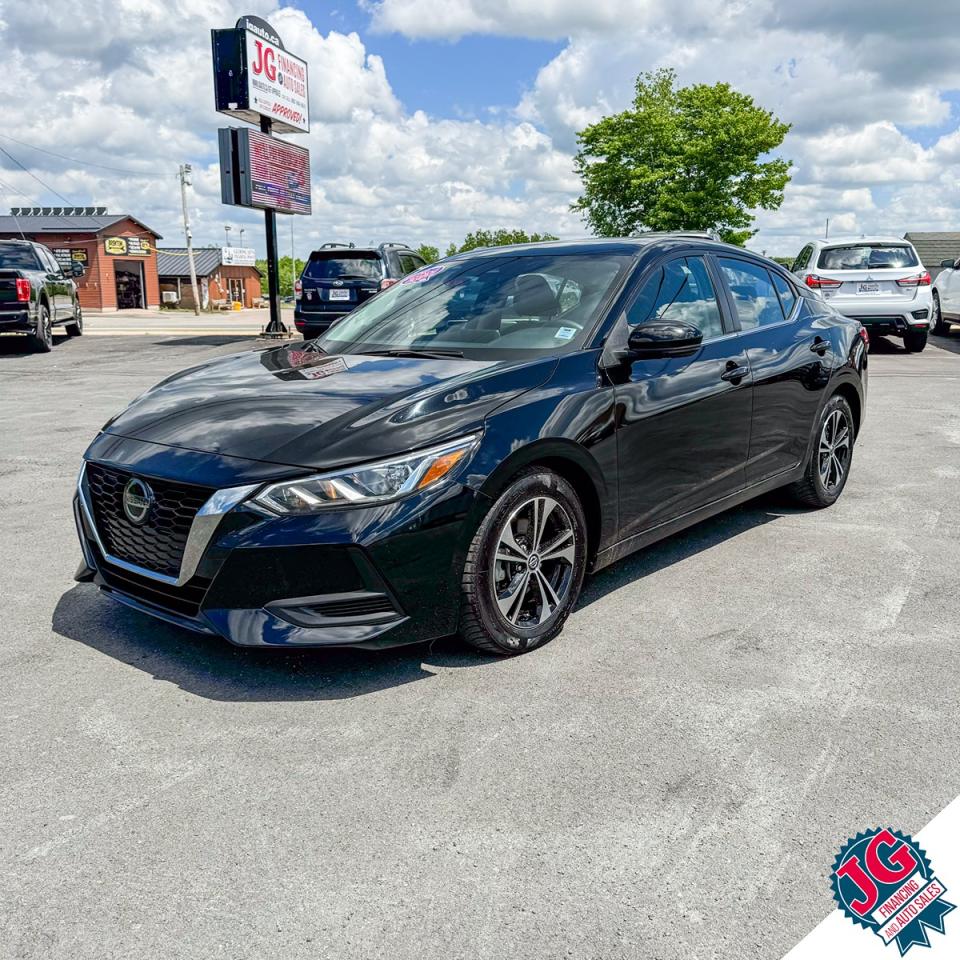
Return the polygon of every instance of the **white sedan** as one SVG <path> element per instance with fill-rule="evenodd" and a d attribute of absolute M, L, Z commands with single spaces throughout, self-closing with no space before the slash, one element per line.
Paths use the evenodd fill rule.
<path fill-rule="evenodd" d="M 932 291 L 934 332 L 939 335 L 947 335 L 950 331 L 951 323 L 960 323 L 960 258 L 942 260 L 941 265 L 942 269 L 934 282 Z"/>
<path fill-rule="evenodd" d="M 889 335 L 902 338 L 907 352 L 919 352 L 924 349 L 933 319 L 930 273 L 924 269 L 913 245 L 904 239 L 895 237 L 858 237 L 850 238 L 820 239 L 807 244 L 801 251 L 791 269 L 808 287 L 818 290 L 829 303 L 842 314 L 860 321 L 872 336 Z"/>

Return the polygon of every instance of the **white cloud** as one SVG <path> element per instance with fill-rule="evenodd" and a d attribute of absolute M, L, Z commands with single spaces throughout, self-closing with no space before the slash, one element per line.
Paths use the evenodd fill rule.
<path fill-rule="evenodd" d="M 571 169 L 577 129 L 629 104 L 636 73 L 666 65 L 677 68 L 682 83 L 728 81 L 794 126 L 781 151 L 797 163 L 782 211 L 759 214 L 757 246 L 778 253 L 795 252 L 804 237 L 819 233 L 826 216 L 845 230 L 897 230 L 960 223 L 955 165 L 960 161 L 960 131 L 926 148 L 908 135 L 919 126 L 947 122 L 951 111 L 943 91 L 960 88 L 960 52 L 955 34 L 931 26 L 951 19 L 946 0 L 927 0 L 924 11 L 875 0 L 843 4 L 819 0 L 791 8 L 775 0 L 592 0 L 366 0 L 373 27 L 419 39 L 455 39 L 468 33 L 568 39 L 562 51 L 541 69 L 515 107 L 486 121 L 435 118 L 400 102 L 390 84 L 390 63 L 370 54 L 357 33 L 318 32 L 300 9 L 266 0 L 248 0 L 244 9 L 267 17 L 310 66 L 312 133 L 291 139 L 311 148 L 315 214 L 294 220 L 299 246 L 328 239 L 399 239 L 443 245 L 478 227 L 516 226 L 570 236 L 584 231 L 568 206 L 580 187 Z M 219 242 L 223 222 L 248 226 L 248 238 L 262 235 L 261 216 L 221 205 L 214 130 L 229 121 L 214 113 L 208 31 L 233 21 L 216 0 L 87 0 L 81 17 L 67 0 L 5 4 L 0 29 L 8 78 L 16 77 L 17 95 L 6 99 L 3 133 L 54 152 L 137 173 L 115 173 L 41 154 L 1 138 L 0 143 L 73 203 L 98 203 L 137 215 L 177 244 L 181 237 L 176 167 L 185 160 L 195 164 L 195 233 L 201 242 Z M 54 201 L 30 176 L 0 157 L 0 194 L 7 205 Z"/>

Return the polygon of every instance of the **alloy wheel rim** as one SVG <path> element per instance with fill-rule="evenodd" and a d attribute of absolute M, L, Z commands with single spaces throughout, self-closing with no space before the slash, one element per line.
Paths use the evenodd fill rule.
<path fill-rule="evenodd" d="M 818 454 L 819 475 L 824 489 L 832 493 L 841 483 L 846 473 L 851 449 L 850 443 L 851 439 L 850 427 L 841 410 L 834 410 L 826 419 L 822 428 L 819 441 Z"/>
<path fill-rule="evenodd" d="M 52 327 L 49 314 L 45 312 L 42 315 L 42 329 L 44 342 L 48 344 L 52 343 Z"/>
<path fill-rule="evenodd" d="M 571 589 L 577 545 L 575 529 L 569 513 L 556 499 L 548 496 L 537 496 L 527 500 L 514 509 L 501 527 L 493 559 L 491 583 L 494 600 L 503 618 L 513 627 L 529 630 L 541 627 L 563 606 Z M 513 637 L 508 641 L 511 646 L 520 647 L 521 638 Z"/>

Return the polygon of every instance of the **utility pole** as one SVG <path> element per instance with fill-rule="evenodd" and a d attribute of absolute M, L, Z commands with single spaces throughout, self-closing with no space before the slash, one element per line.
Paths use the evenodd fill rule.
<path fill-rule="evenodd" d="M 290 221 L 291 229 L 291 279 L 292 281 L 291 292 L 295 297 L 295 290 L 297 278 L 294 237 L 294 219 L 291 215 Z"/>
<path fill-rule="evenodd" d="M 181 164 L 179 168 L 179 174 L 181 189 L 182 207 L 188 259 L 194 304 L 195 314 L 200 316 L 200 305 L 195 264 L 192 245 L 192 236 L 189 218 L 186 190 L 186 186 L 191 183 L 189 176 L 192 171 L 191 164 Z"/>

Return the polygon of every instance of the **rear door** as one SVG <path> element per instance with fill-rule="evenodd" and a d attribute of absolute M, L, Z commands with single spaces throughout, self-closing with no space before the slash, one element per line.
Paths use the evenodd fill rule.
<path fill-rule="evenodd" d="M 51 320 L 56 321 L 65 319 L 72 313 L 71 282 L 67 280 L 58 262 L 50 251 L 43 247 L 37 247 L 37 251 L 42 261 L 45 274 L 45 280 L 51 304 Z"/>
<path fill-rule="evenodd" d="M 941 295 L 941 305 L 943 312 L 954 318 L 960 317 L 960 260 L 959 258 L 943 280 L 937 285 Z"/>
<path fill-rule="evenodd" d="M 748 257 L 718 256 L 716 260 L 740 328 L 739 343 L 747 355 L 754 382 L 751 438 L 746 466 L 746 484 L 757 483 L 796 467 L 804 458 L 814 421 L 836 357 L 836 326 L 817 319 L 798 290 L 779 273 Z"/>
<path fill-rule="evenodd" d="M 704 256 L 693 255 L 668 259 L 646 278 L 610 336 L 625 344 L 629 328 L 654 318 L 692 323 L 703 333 L 703 344 L 694 356 L 663 359 L 645 359 L 632 362 L 622 381 L 616 384 L 620 511 L 620 538 L 624 540 L 738 491 L 743 487 L 751 418 L 751 380 L 747 357 L 727 315 L 716 277 Z"/>
<path fill-rule="evenodd" d="M 919 292 L 916 278 L 925 272 L 913 247 L 907 243 L 854 243 L 823 247 L 816 263 L 808 265 L 807 272 L 833 284 L 828 286 L 822 284 L 820 289 L 825 299 L 841 312 L 846 308 L 869 302 L 872 309 L 893 314 L 907 311 Z"/>

